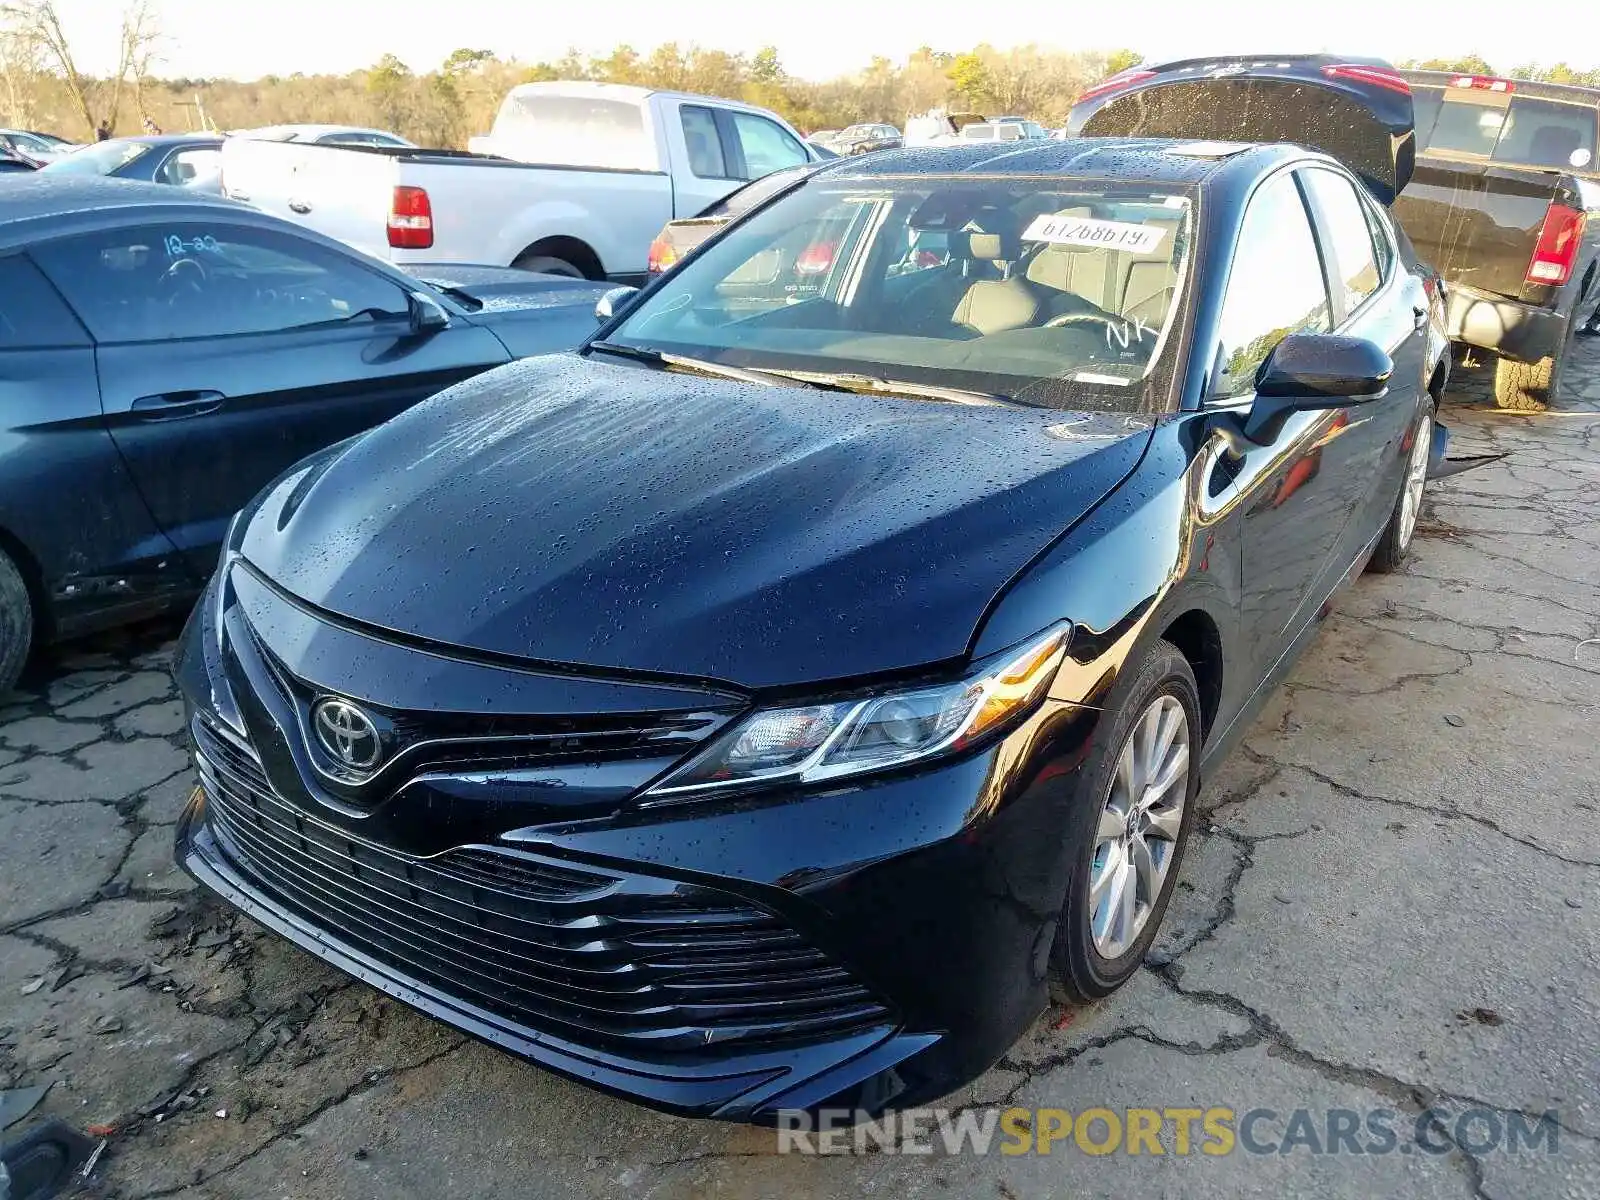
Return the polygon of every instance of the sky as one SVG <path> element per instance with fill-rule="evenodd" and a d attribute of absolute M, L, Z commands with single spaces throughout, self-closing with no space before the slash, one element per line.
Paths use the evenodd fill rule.
<path fill-rule="evenodd" d="M 920 45 L 959 50 L 984 40 L 1002 48 L 1030 43 L 1067 51 L 1132 47 L 1151 61 L 1232 53 L 1338 52 L 1398 59 L 1481 54 L 1502 71 L 1528 61 L 1565 60 L 1584 70 L 1600 64 L 1600 10 L 1593 0 L 1448 0 L 1281 0 L 1276 4 L 1197 0 L 1145 0 L 1123 4 L 988 0 L 980 6 L 896 0 L 807 0 L 792 7 L 773 0 L 611 0 L 582 4 L 535 0 L 156 0 L 168 38 L 158 73 L 170 76 L 255 78 L 268 74 L 349 72 L 392 52 L 416 71 L 432 70 L 451 50 L 465 45 L 531 61 L 559 58 L 570 47 L 601 53 L 624 41 L 643 52 L 665 41 L 747 53 L 772 43 L 789 73 L 816 80 L 861 69 L 875 54 L 899 60 Z M 104 71 L 114 66 L 116 33 L 123 0 L 56 0 L 83 69 Z"/>

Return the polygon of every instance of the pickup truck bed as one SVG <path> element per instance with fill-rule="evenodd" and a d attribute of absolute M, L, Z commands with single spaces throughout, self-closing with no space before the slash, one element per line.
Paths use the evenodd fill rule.
<path fill-rule="evenodd" d="M 772 113 L 735 102 L 604 83 L 525 84 L 509 93 L 491 134 L 473 144 L 492 153 L 227 139 L 223 152 L 223 187 L 227 195 L 317 230 L 392 263 L 466 262 L 636 283 L 644 279 L 650 244 L 660 229 L 676 217 L 694 215 L 750 178 L 811 160 L 799 136 Z"/>

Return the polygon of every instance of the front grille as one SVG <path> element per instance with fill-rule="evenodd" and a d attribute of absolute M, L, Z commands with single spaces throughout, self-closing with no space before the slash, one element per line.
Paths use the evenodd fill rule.
<path fill-rule="evenodd" d="M 405 777 L 466 764 L 478 769 L 506 769 L 580 761 L 586 762 L 645 757 L 683 758 L 724 725 L 737 706 L 678 712 L 547 714 L 418 712 L 388 708 L 362 701 L 363 708 L 376 723 L 389 761 L 370 779 L 343 781 L 356 792 L 366 794 L 378 779 L 391 791 L 399 774 Z M 279 695 L 295 709 L 304 728 L 309 729 L 312 707 L 319 698 L 331 694 L 326 688 L 295 676 L 246 622 L 252 648 L 260 656 Z M 338 777 L 340 764 L 329 762 L 314 738 L 306 737 L 307 750 Z"/>
<path fill-rule="evenodd" d="M 323 822 L 275 795 L 251 747 L 197 719 L 193 726 L 210 828 L 241 871 L 301 918 L 414 980 L 517 1023 L 583 1043 L 667 1051 L 733 1042 L 756 1044 L 835 1034 L 886 1022 L 890 1016 L 863 986 L 781 920 L 724 892 L 561 864 L 491 846 L 460 847 L 428 858 L 403 855 Z"/>

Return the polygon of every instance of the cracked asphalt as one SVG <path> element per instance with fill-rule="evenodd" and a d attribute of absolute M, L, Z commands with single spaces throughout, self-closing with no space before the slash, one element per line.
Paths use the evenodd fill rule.
<path fill-rule="evenodd" d="M 109 1138 L 86 1193 L 125 1200 L 573 1195 L 840 1197 L 1213 1196 L 1600 1197 L 1600 566 L 1600 344 L 1580 342 L 1557 412 L 1511 417 L 1486 409 L 1487 371 L 1460 369 L 1443 414 L 1462 451 L 1505 450 L 1506 461 L 1434 485 L 1413 559 L 1399 576 L 1366 578 L 1347 594 L 1279 696 L 1201 799 L 1204 808 L 1161 939 L 1129 987 L 1099 1006 L 1048 1012 L 1000 1064 L 948 1104 L 1308 1110 L 1395 1110 L 1403 1144 L 1424 1109 L 1560 1115 L 1556 1149 L 1367 1155 L 1088 1156 L 1065 1144 L 1047 1156 L 778 1155 L 772 1132 L 664 1117 L 567 1083 L 465 1039 L 327 968 L 195 890 L 170 862 L 171 827 L 193 783 L 167 667 L 175 624 L 155 625 L 62 649 L 0 704 L 0 1088 L 53 1082 L 41 1110 Z"/>

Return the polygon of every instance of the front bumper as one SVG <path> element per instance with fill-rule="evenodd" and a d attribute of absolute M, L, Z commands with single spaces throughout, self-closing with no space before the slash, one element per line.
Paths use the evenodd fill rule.
<path fill-rule="evenodd" d="M 1448 288 L 1447 328 L 1451 341 L 1487 350 L 1513 360 L 1534 363 L 1554 354 L 1565 344 L 1569 315 L 1537 307 L 1452 283 Z"/>
<path fill-rule="evenodd" d="M 295 724 L 246 651 L 227 661 L 213 649 L 213 603 L 205 602 L 185 635 L 177 672 L 190 709 L 203 781 L 177 830 L 177 860 L 195 879 L 299 946 L 427 1014 L 568 1077 L 680 1114 L 771 1123 L 781 1110 L 828 1107 L 871 1112 L 929 1102 L 976 1076 L 998 1059 L 1047 1002 L 1046 966 L 1074 848 L 1064 837 L 1080 764 L 1096 723 L 1095 712 L 1054 702 L 994 747 L 927 771 L 756 803 L 727 801 L 639 811 L 625 803 L 575 816 L 550 808 L 548 777 L 485 790 L 471 776 L 414 778 L 373 810 L 353 813 L 326 804 L 295 762 Z M 329 654 L 331 640 L 366 636 L 328 627 L 317 634 L 318 661 L 381 662 L 378 652 Z M 320 681 L 330 691 L 369 696 L 350 677 Z M 497 862 L 491 878 L 480 870 L 485 853 Z M 507 885 L 505 863 L 527 873 Z M 464 854 L 479 856 L 463 883 Z"/>

